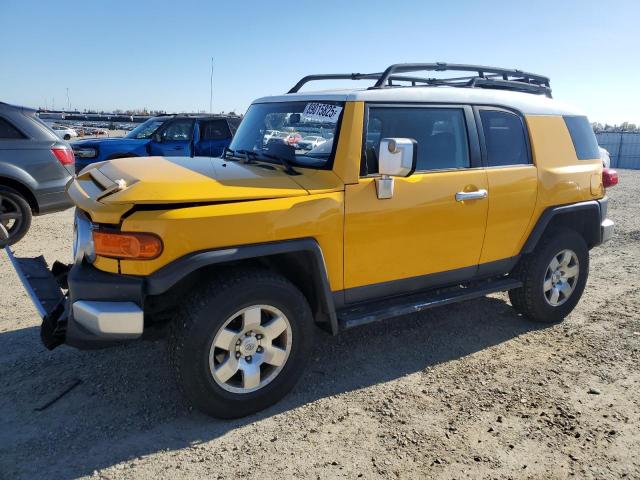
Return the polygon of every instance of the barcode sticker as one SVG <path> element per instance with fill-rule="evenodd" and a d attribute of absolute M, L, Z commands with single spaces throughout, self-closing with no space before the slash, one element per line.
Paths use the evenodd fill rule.
<path fill-rule="evenodd" d="M 308 103 L 305 108 L 302 115 L 305 120 L 312 121 L 332 123 L 337 123 L 340 114 L 342 110 L 341 106 L 331 104 L 315 103 Z"/>

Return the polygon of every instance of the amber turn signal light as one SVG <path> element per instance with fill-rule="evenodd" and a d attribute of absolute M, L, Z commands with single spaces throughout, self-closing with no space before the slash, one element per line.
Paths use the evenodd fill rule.
<path fill-rule="evenodd" d="M 148 260 L 157 258 L 162 253 L 163 247 L 161 239 L 154 234 L 144 233 L 124 232 L 97 230 L 93 230 L 93 236 L 95 255 L 120 259 L 129 259 Z"/>

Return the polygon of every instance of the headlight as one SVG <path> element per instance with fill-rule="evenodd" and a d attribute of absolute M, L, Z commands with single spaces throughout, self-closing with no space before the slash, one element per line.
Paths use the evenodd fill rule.
<path fill-rule="evenodd" d="M 87 148 L 84 148 L 74 149 L 74 152 L 75 156 L 82 158 L 95 158 L 97 155 L 97 150 L 94 148 L 85 147 Z"/>
<path fill-rule="evenodd" d="M 93 229 L 91 223 L 84 214 L 76 211 L 74 226 L 73 256 L 75 264 L 80 264 L 83 259 L 87 259 L 90 264 L 95 260 L 95 252 L 92 231 Z"/>

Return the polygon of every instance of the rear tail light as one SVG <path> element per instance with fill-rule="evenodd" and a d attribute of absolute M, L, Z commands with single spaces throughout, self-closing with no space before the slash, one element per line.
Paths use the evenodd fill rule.
<path fill-rule="evenodd" d="M 72 165 L 75 163 L 75 159 L 74 154 L 72 150 L 68 148 L 59 147 L 55 147 L 51 149 L 51 150 L 61 164 L 65 166 L 68 165 Z"/>
<path fill-rule="evenodd" d="M 618 176 L 617 171 L 610 168 L 603 168 L 602 179 L 604 188 L 609 188 L 614 186 L 618 184 Z"/>
<path fill-rule="evenodd" d="M 109 231 L 93 230 L 94 251 L 95 255 L 113 258 L 126 259 L 151 260 L 157 258 L 162 253 L 163 247 L 161 239 L 153 234 L 145 233 L 123 232 L 111 232 Z"/>

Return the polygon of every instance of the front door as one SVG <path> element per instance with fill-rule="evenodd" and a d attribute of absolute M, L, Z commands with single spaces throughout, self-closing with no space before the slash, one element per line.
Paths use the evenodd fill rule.
<path fill-rule="evenodd" d="M 453 284 L 472 278 L 476 273 L 486 229 L 488 198 L 465 199 L 463 194 L 474 192 L 481 197 L 488 189 L 486 169 L 482 168 L 477 133 L 471 108 L 462 106 L 371 106 L 367 108 L 364 160 L 359 184 L 345 186 L 345 302 L 355 302 L 410 292 L 444 284 Z M 416 172 L 405 178 L 396 178 L 393 199 L 377 199 L 375 180 L 380 138 L 413 138 L 417 141 L 418 155 Z"/>
<path fill-rule="evenodd" d="M 211 156 L 216 157 L 222 155 L 223 149 L 229 146 L 232 136 L 230 129 L 225 119 L 215 119 L 211 120 L 204 120 L 199 123 L 199 137 L 195 143 L 195 156 Z"/>
<path fill-rule="evenodd" d="M 170 121 L 157 132 L 159 136 L 159 142 L 155 134 L 149 145 L 149 151 L 150 155 L 168 156 L 191 156 L 194 124 L 194 119 L 183 118 Z"/>

